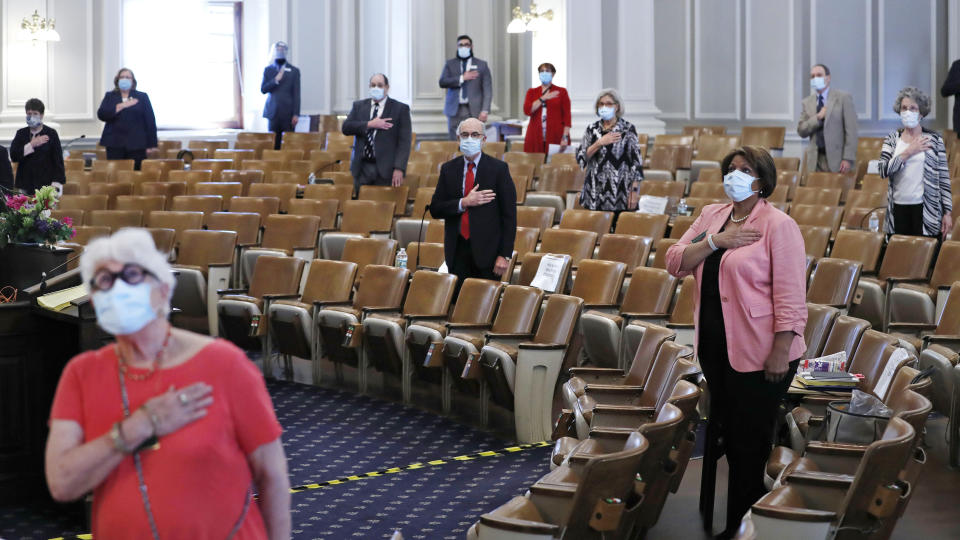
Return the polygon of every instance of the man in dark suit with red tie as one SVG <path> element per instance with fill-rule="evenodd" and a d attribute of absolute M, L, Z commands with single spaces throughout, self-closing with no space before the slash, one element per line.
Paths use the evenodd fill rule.
<path fill-rule="evenodd" d="M 470 118 L 461 122 L 457 130 L 462 155 L 442 165 L 437 186 L 430 205 L 431 215 L 445 220 L 445 258 L 449 271 L 458 276 L 458 288 L 469 277 L 499 280 L 507 269 L 509 259 L 512 255 L 516 233 L 516 190 L 506 163 L 481 152 L 485 140 L 484 124 L 477 119 Z"/>

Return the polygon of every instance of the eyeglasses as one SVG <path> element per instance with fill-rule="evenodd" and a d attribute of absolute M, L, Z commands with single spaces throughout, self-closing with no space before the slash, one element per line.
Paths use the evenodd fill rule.
<path fill-rule="evenodd" d="M 102 269 L 96 272 L 90 281 L 91 288 L 96 291 L 106 291 L 112 288 L 117 277 L 119 277 L 128 284 L 133 285 L 139 284 L 145 280 L 147 276 L 157 277 L 153 273 L 136 264 L 128 263 L 118 272 L 112 272 L 106 269 Z"/>
<path fill-rule="evenodd" d="M 462 132 L 459 134 L 461 138 L 472 138 L 477 139 L 481 138 L 485 135 L 484 134 L 480 132 Z"/>

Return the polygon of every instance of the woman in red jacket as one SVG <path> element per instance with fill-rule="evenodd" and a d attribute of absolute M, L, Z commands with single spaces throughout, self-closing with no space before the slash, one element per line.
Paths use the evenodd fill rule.
<path fill-rule="evenodd" d="M 524 114 L 530 116 L 530 121 L 527 128 L 524 145 L 524 152 L 538 152 L 547 153 L 549 144 L 570 144 L 569 136 L 571 125 L 571 103 L 567 92 L 564 88 L 551 84 L 557 69 L 550 63 L 542 63 L 538 69 L 541 86 L 532 88 L 527 91 L 523 107 Z"/>

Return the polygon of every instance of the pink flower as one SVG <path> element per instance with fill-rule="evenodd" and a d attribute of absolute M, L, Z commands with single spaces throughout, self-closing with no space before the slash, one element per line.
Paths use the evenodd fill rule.
<path fill-rule="evenodd" d="M 66 216 L 61 219 L 61 222 L 68 226 L 72 227 L 73 225 L 73 221 L 71 217 L 70 216 Z"/>
<path fill-rule="evenodd" d="M 24 195 L 18 195 L 11 197 L 7 197 L 6 202 L 6 206 L 14 210 L 18 210 L 29 201 L 28 197 Z"/>

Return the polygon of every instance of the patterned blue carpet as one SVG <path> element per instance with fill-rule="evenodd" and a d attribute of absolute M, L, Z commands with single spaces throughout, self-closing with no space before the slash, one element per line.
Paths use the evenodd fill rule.
<path fill-rule="evenodd" d="M 342 479 L 333 485 L 305 490 L 292 495 L 293 537 L 298 539 L 321 538 L 388 538 L 398 528 L 407 539 L 462 538 L 478 515 L 525 491 L 527 487 L 549 470 L 550 446 L 456 460 L 451 458 L 512 446 L 508 442 L 434 414 L 400 404 L 331 389 L 284 382 L 267 383 L 284 432 L 292 486 L 302 486 Z M 40 506 L 0 507 L 0 537 L 7 540 L 70 537 L 85 532 L 81 513 L 52 505 Z M 382 470 L 377 476 L 351 479 L 345 478 Z"/>

